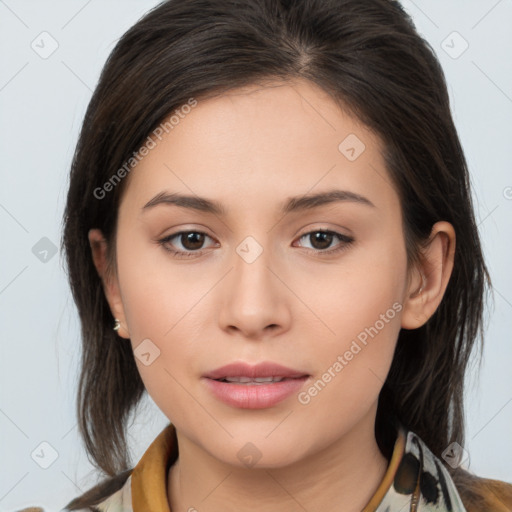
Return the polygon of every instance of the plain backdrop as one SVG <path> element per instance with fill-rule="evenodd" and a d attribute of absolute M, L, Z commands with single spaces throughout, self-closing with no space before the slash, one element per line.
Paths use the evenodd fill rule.
<path fill-rule="evenodd" d="M 31 505 L 43 506 L 47 511 L 58 510 L 97 481 L 77 433 L 75 403 L 79 356 L 79 323 L 58 250 L 69 166 L 85 110 L 104 63 L 118 38 L 157 1 L 127 0 L 52 1 L 0 0 L 0 334 L 1 338 L 0 371 L 0 511 L 10 511 Z M 512 250 L 512 0 L 403 0 L 419 31 L 431 43 L 444 69 L 449 86 L 453 116 L 469 163 L 479 230 L 493 281 L 495 303 L 489 302 L 482 369 L 479 375 L 474 371 L 466 389 L 467 421 L 467 449 L 470 470 L 479 475 L 512 481 L 512 277 L 510 269 Z M 168 421 L 151 400 L 146 399 L 128 434 L 134 464 Z"/>

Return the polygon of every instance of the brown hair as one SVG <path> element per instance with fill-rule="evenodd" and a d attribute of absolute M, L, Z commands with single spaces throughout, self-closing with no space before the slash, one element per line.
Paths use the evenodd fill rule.
<path fill-rule="evenodd" d="M 473 211 L 467 165 L 452 117 L 444 74 L 431 46 L 418 34 L 410 17 L 394 0 L 168 0 L 150 11 L 121 37 L 105 64 L 85 116 L 71 168 L 62 244 L 66 254 L 71 289 L 81 318 L 82 356 L 77 406 L 80 432 L 94 465 L 112 480 L 67 505 L 70 510 L 92 505 L 121 485 L 130 473 L 125 432 L 127 421 L 145 391 L 129 344 L 121 343 L 112 328 L 113 319 L 93 262 L 87 236 L 90 228 L 101 228 L 109 244 L 110 271 L 115 273 L 115 242 L 117 213 L 126 178 L 100 200 L 95 194 L 142 145 L 150 132 L 192 97 L 199 101 L 241 86 L 277 80 L 307 79 L 326 90 L 339 105 L 367 125 L 383 140 L 386 166 L 399 195 L 404 216 L 404 233 L 409 263 L 417 262 L 434 223 L 442 219 L 451 223 L 456 231 L 457 245 L 453 272 L 439 308 L 421 328 L 400 331 L 392 367 L 380 394 L 375 435 L 383 453 L 390 452 L 386 436 L 386 418 L 392 415 L 422 438 L 437 457 L 453 440 L 464 446 L 463 386 L 465 373 L 476 339 L 482 340 L 484 293 L 490 279 L 483 257 Z M 457 471 L 447 467 L 457 479 Z"/>

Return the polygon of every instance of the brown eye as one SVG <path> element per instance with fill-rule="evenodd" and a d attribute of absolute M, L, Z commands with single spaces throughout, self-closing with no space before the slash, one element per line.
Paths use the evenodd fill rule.
<path fill-rule="evenodd" d="M 323 253 L 328 254 L 343 250 L 349 246 L 354 240 L 353 238 L 336 232 L 323 230 L 316 230 L 305 234 L 300 237 L 300 240 L 304 239 L 310 241 L 311 249 L 321 254 Z M 336 238 L 341 241 L 335 245 L 333 249 L 330 249 L 331 245 Z"/>
<path fill-rule="evenodd" d="M 167 251 L 171 253 L 178 258 L 182 258 L 199 256 L 203 253 L 202 249 L 206 238 L 211 238 L 205 233 L 198 231 L 182 231 L 170 235 L 158 241 L 159 244 Z"/>
<path fill-rule="evenodd" d="M 185 249 L 190 250 L 196 250 L 201 249 L 204 242 L 205 237 L 204 233 L 196 232 L 186 232 L 179 235 L 181 243 Z"/>
<path fill-rule="evenodd" d="M 319 249 L 327 249 L 331 244 L 334 237 L 332 233 L 324 232 L 316 232 L 309 235 L 311 241 L 314 248 Z"/>

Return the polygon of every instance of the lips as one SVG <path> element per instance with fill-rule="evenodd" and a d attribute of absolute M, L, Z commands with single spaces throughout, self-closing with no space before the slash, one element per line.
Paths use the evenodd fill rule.
<path fill-rule="evenodd" d="M 232 407 L 243 409 L 265 409 L 273 407 L 294 395 L 299 393 L 304 387 L 309 378 L 303 377 L 301 378 L 295 378 L 285 379 L 279 382 L 266 383 L 255 385 L 251 383 L 245 384 L 232 383 L 206 378 L 202 379 L 205 387 L 215 398 Z"/>
<path fill-rule="evenodd" d="M 263 384 L 267 384 L 271 382 L 278 382 L 284 380 L 296 379 L 310 376 L 306 372 L 286 367 L 277 363 L 269 362 L 263 362 L 253 365 L 243 362 L 234 362 L 216 369 L 202 376 L 214 380 L 231 382 L 239 384 L 249 383 L 254 385 Z"/>

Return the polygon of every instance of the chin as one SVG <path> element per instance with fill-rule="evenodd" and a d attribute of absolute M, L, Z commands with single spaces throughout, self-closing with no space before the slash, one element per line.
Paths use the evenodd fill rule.
<path fill-rule="evenodd" d="M 222 445 L 215 445 L 213 450 L 209 449 L 210 454 L 224 463 L 243 469 L 262 469 L 283 468 L 297 462 L 307 454 L 297 450 L 297 446 L 300 446 L 299 439 L 295 439 L 288 436 L 286 438 L 276 435 L 274 439 L 269 438 L 265 439 L 267 429 L 259 430 L 259 434 L 255 432 L 254 436 L 247 432 L 240 436 L 236 436 L 231 440 Z M 261 434 L 262 430 L 265 434 Z"/>

